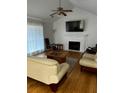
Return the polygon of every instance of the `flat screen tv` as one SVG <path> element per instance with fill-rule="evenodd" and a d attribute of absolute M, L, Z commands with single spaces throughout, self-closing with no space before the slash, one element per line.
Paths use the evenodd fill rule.
<path fill-rule="evenodd" d="M 78 20 L 74 21 L 66 21 L 66 32 L 83 32 L 84 30 L 84 20 Z"/>

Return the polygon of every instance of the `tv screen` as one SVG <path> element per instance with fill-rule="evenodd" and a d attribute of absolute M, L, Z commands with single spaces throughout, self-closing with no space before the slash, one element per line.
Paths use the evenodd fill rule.
<path fill-rule="evenodd" d="M 66 32 L 83 32 L 84 30 L 84 21 L 78 20 L 76 21 L 67 21 L 66 24 Z"/>

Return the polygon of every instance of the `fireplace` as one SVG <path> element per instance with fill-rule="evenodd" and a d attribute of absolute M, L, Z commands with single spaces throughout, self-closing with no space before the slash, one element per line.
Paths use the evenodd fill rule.
<path fill-rule="evenodd" d="M 69 49 L 72 50 L 80 50 L 80 42 L 74 41 L 69 41 Z"/>

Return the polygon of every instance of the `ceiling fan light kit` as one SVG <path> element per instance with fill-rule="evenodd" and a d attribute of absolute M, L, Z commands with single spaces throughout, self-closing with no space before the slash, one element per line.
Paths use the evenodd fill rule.
<path fill-rule="evenodd" d="M 64 7 L 61 7 L 61 0 L 59 0 L 59 8 L 58 6 L 57 10 L 51 10 L 55 13 L 50 14 L 51 17 L 55 17 L 53 16 L 57 14 L 58 15 L 67 16 L 66 12 L 72 12 L 72 10 L 66 10 L 62 8 Z"/>

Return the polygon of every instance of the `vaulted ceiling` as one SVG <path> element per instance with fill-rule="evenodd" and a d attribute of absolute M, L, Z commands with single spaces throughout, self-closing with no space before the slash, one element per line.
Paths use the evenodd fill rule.
<path fill-rule="evenodd" d="M 73 5 L 85 10 L 94 14 L 97 15 L 97 0 L 70 0 L 71 3 L 73 3 Z"/>
<path fill-rule="evenodd" d="M 27 16 L 32 17 L 44 19 L 49 17 L 49 16 L 52 12 L 52 10 L 57 8 L 59 4 L 59 0 L 27 0 Z M 61 0 L 62 6 L 63 7 L 65 8 L 63 9 L 73 9 L 74 7 L 78 7 L 85 10 L 90 12 L 96 15 L 97 15 L 97 0 Z"/>

